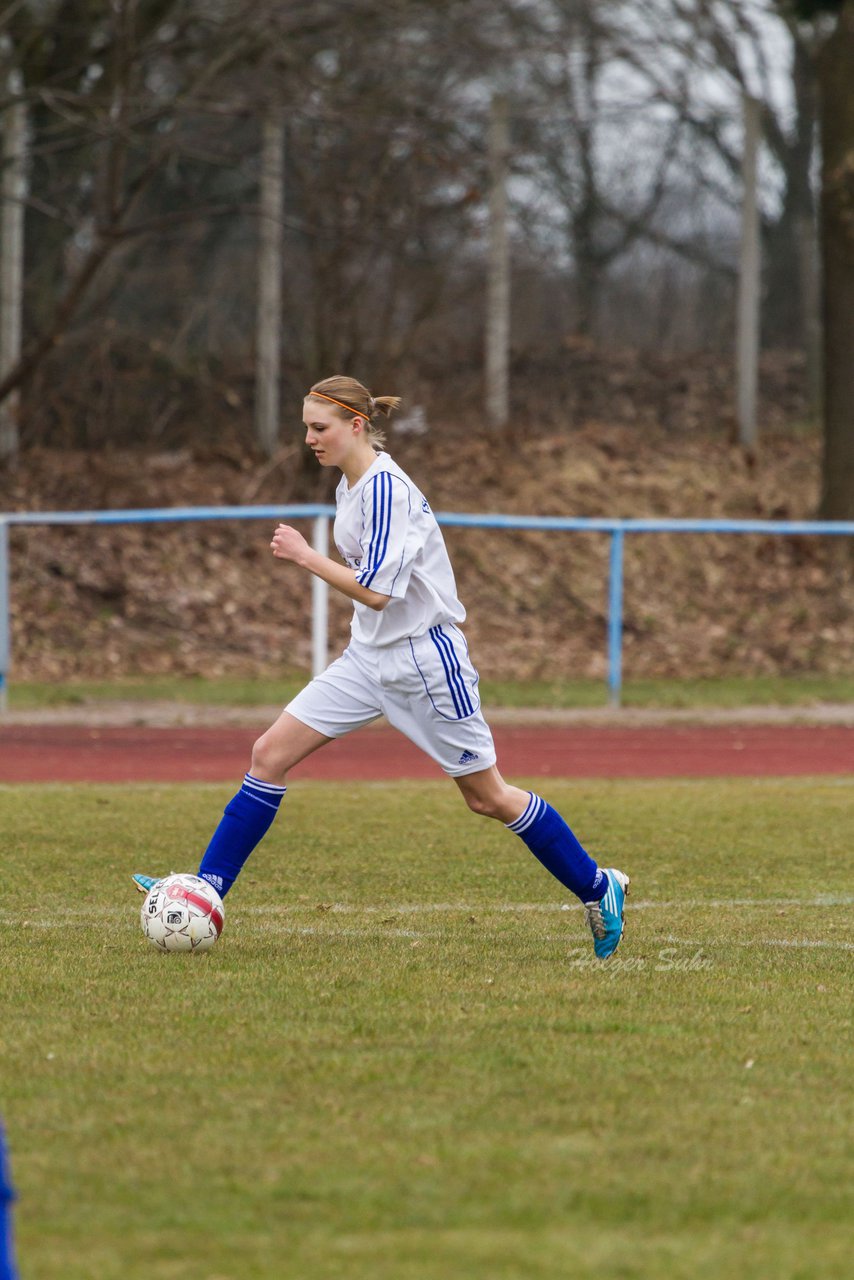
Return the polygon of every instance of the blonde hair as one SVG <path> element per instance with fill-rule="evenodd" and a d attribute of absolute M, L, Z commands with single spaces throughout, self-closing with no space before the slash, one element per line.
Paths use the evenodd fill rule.
<path fill-rule="evenodd" d="M 354 378 L 342 375 L 335 375 L 314 384 L 305 398 L 316 397 L 333 403 L 343 412 L 351 411 L 355 415 L 363 417 L 367 423 L 367 438 L 375 449 L 380 450 L 385 443 L 385 433 L 373 420 L 380 414 L 387 417 L 401 405 L 401 398 L 394 396 L 373 397 L 368 389 Z"/>

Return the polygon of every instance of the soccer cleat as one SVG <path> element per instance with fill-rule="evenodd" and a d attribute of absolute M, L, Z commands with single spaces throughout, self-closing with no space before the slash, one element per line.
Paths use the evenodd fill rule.
<path fill-rule="evenodd" d="M 153 877 L 135 873 L 132 878 L 138 891 L 147 895 L 153 887 L 160 882 L 161 877 Z"/>
<path fill-rule="evenodd" d="M 585 917 L 593 935 L 595 955 L 601 959 L 608 959 L 616 950 L 622 937 L 624 925 L 624 903 L 630 881 L 628 876 L 616 869 L 605 869 L 608 884 L 608 888 L 602 900 L 584 904 L 585 908 Z"/>

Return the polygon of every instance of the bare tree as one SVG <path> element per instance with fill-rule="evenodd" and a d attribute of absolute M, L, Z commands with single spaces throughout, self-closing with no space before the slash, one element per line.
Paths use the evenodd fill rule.
<path fill-rule="evenodd" d="M 821 213 L 823 276 L 825 401 L 824 410 L 824 455 L 821 515 L 830 520 L 854 520 L 854 274 L 854 98 L 851 75 L 854 64 L 854 0 L 799 0 L 798 11 L 804 18 L 820 18 L 824 14 L 835 14 L 835 21 L 818 29 L 823 40 L 818 58 L 821 104 L 822 180 Z"/>
<path fill-rule="evenodd" d="M 469 81 L 473 43 L 465 38 L 470 18 L 465 4 L 408 5 L 400 20 L 376 30 L 371 41 L 355 45 L 344 59 L 334 46 L 319 50 L 307 73 L 305 98 L 289 115 L 289 223 L 294 268 L 286 283 L 292 316 L 298 317 L 288 341 L 301 353 L 302 375 L 316 376 L 331 367 L 372 367 L 378 375 L 399 365 L 416 345 L 423 326 L 437 308 L 467 246 L 484 188 L 486 111 L 479 112 L 477 131 L 468 129 L 462 96 Z"/>
<path fill-rule="evenodd" d="M 19 361 L 0 381 L 0 400 L 27 381 L 47 354 L 55 348 L 108 259 L 134 239 L 154 234 L 178 219 L 208 215 L 212 210 L 177 210 L 154 217 L 142 213 L 147 192 L 179 150 L 174 128 L 179 111 L 201 100 L 215 78 L 244 55 L 250 42 L 245 29 L 228 29 L 218 56 L 193 69 L 191 59 L 181 84 L 172 79 L 181 32 L 187 32 L 192 15 L 184 3 L 139 6 L 132 0 L 121 0 L 98 12 L 98 20 L 86 26 L 87 5 L 68 0 L 53 6 L 13 9 L 7 32 L 32 110 L 34 175 L 30 206 L 42 223 L 28 254 L 47 249 L 38 268 L 45 277 L 45 259 L 51 263 L 51 276 L 35 308 L 38 318 L 25 343 Z M 63 180 L 49 185 L 43 180 L 60 167 Z M 176 40 L 167 51 L 164 32 Z M 45 46 L 53 52 L 50 59 L 41 57 Z"/>
<path fill-rule="evenodd" d="M 513 11 L 518 44 L 515 56 L 520 91 L 516 99 L 517 170 L 534 178 L 548 211 L 547 220 L 563 239 L 565 256 L 572 262 L 575 299 L 574 329 L 586 336 L 595 330 L 599 299 L 608 269 L 642 238 L 647 237 L 667 191 L 676 154 L 679 124 L 669 123 L 661 147 L 648 153 L 642 178 L 635 165 L 621 170 L 619 128 L 615 126 L 614 69 L 619 57 L 617 16 L 623 6 L 616 0 L 549 0 L 532 10 Z"/>
<path fill-rule="evenodd" d="M 805 242 L 816 244 L 816 206 L 811 174 L 815 154 L 817 111 L 813 34 L 784 6 L 777 12 L 763 0 L 750 0 L 733 6 L 728 0 L 650 0 L 641 23 L 632 14 L 624 22 L 619 54 L 646 84 L 653 99 L 669 106 L 695 140 L 695 170 L 698 182 L 714 198 L 735 205 L 741 185 L 740 104 L 745 95 L 760 102 L 763 142 L 774 169 L 775 198 L 764 199 L 761 213 L 766 265 L 763 327 L 769 339 L 806 346 L 812 322 L 813 294 L 805 264 Z M 782 48 L 788 46 L 789 75 L 781 74 Z"/>
<path fill-rule="evenodd" d="M 33 180 L 28 206 L 28 300 L 24 343 L 19 360 L 0 379 L 0 400 L 24 386 L 54 352 L 85 308 L 103 311 L 138 245 L 167 240 L 180 227 L 233 220 L 238 213 L 257 213 L 257 174 L 239 173 L 246 146 L 241 121 L 258 133 L 258 117 L 272 86 L 283 105 L 298 100 L 312 58 L 328 46 L 341 48 L 358 32 L 368 46 L 389 16 L 412 7 L 399 0 L 225 0 L 214 6 L 198 0 L 114 0 L 108 7 L 90 0 L 48 0 L 10 6 L 0 20 L 8 57 L 20 73 L 33 124 Z"/>

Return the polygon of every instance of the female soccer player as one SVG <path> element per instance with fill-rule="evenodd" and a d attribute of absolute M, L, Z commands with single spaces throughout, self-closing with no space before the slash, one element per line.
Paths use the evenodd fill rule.
<path fill-rule="evenodd" d="M 476 675 L 460 625 L 465 618 L 443 537 L 425 496 L 383 449 L 384 438 L 375 421 L 398 407 L 398 397 L 375 397 L 352 377 L 335 376 L 314 384 L 304 401 L 306 443 L 322 466 L 340 469 L 334 536 L 343 564 L 317 553 L 296 529 L 280 523 L 270 543 L 273 556 L 317 576 L 354 601 L 350 643 L 343 654 L 302 690 L 254 745 L 250 768 L 237 795 L 230 801 L 204 855 L 198 874 L 225 896 L 272 822 L 284 795 L 287 772 L 320 747 L 383 716 L 431 756 L 455 782 L 472 812 L 502 821 L 565 887 L 581 900 L 599 958 L 611 956 L 621 940 L 628 877 L 616 869 L 599 869 L 559 814 L 541 797 L 508 784 L 498 771 L 492 735 L 480 709 Z M 157 880 L 152 877 L 135 875 L 138 887 L 146 893 Z"/>

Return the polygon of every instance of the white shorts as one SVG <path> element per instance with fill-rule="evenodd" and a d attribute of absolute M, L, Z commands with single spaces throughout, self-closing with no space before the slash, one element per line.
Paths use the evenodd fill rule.
<path fill-rule="evenodd" d="M 371 647 L 352 639 L 344 654 L 304 688 L 285 708 L 289 714 L 327 737 L 338 738 L 367 725 L 385 714 L 386 720 L 434 759 L 449 776 L 457 777 L 483 770 L 497 763 L 492 734 L 481 713 L 477 687 L 479 677 L 470 660 L 464 635 L 452 624 L 432 627 L 426 635 L 387 647 Z"/>

